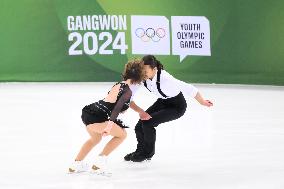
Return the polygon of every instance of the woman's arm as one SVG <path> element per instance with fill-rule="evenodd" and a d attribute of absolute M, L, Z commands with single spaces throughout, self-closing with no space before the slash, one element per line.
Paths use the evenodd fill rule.
<path fill-rule="evenodd" d="M 137 105 L 136 104 L 134 101 L 131 101 L 130 104 L 130 108 L 137 112 L 138 114 L 139 112 L 139 116 L 141 120 L 148 120 L 153 117 L 151 117 L 151 116 L 140 107 Z"/>
<path fill-rule="evenodd" d="M 120 112 L 123 107 L 123 106 L 131 97 L 132 96 L 132 92 L 129 87 L 128 87 L 124 89 L 123 93 L 113 109 L 109 119 L 109 121 L 106 127 L 103 132 L 103 136 L 107 136 L 112 128 L 114 122 L 118 116 Z"/>

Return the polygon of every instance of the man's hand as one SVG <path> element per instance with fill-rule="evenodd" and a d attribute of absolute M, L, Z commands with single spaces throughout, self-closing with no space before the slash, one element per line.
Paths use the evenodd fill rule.
<path fill-rule="evenodd" d="M 144 111 L 140 111 L 139 114 L 140 119 L 143 120 L 148 120 L 152 118 L 148 113 Z"/>
<path fill-rule="evenodd" d="M 143 110 L 143 109 L 136 105 L 134 101 L 131 101 L 130 105 L 130 109 L 131 108 L 138 113 L 139 113 L 139 116 L 141 120 L 148 120 L 152 118 L 148 113 Z"/>
<path fill-rule="evenodd" d="M 201 94 L 199 93 L 201 92 L 197 92 L 196 96 L 195 97 L 195 98 L 201 105 L 209 107 L 213 106 L 213 103 L 209 100 L 204 100 Z"/>
<path fill-rule="evenodd" d="M 204 100 L 201 104 L 205 106 L 209 107 L 213 106 L 213 103 L 209 100 Z"/>

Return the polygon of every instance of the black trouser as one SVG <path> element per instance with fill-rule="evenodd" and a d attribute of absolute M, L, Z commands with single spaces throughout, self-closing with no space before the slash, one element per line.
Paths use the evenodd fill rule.
<path fill-rule="evenodd" d="M 181 92 L 180 94 L 174 97 L 166 99 L 160 99 L 160 98 L 151 106 L 146 110 L 147 113 L 151 115 L 152 118 L 148 120 L 139 120 L 135 127 L 135 131 L 137 140 L 138 142 L 136 151 L 141 152 L 146 156 L 148 157 L 152 157 L 155 153 L 156 131 L 155 127 L 162 123 L 174 120 L 179 118 L 185 113 L 187 105 L 183 95 Z"/>

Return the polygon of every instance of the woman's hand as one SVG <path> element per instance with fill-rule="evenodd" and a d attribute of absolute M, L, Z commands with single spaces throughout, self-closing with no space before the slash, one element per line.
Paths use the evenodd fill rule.
<path fill-rule="evenodd" d="M 109 135 L 112 128 L 112 126 L 114 122 L 112 121 L 108 121 L 106 128 L 103 130 L 102 135 L 104 137 Z"/>
<path fill-rule="evenodd" d="M 143 120 L 148 120 L 152 118 L 148 113 L 144 111 L 140 111 L 139 114 L 140 119 Z"/>
<path fill-rule="evenodd" d="M 208 107 L 214 106 L 213 105 L 213 103 L 209 100 L 205 100 L 200 104 Z"/>
<path fill-rule="evenodd" d="M 110 134 L 110 130 L 104 129 L 103 133 L 102 134 L 103 137 L 105 137 L 109 135 Z"/>

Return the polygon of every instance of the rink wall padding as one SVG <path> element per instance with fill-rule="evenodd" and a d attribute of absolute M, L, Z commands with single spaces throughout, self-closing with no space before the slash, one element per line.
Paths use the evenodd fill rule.
<path fill-rule="evenodd" d="M 171 52 L 167 55 L 157 55 L 168 71 L 177 78 L 191 83 L 217 83 L 250 84 L 284 85 L 284 1 L 278 0 L 269 1 L 263 0 L 225 0 L 182 0 L 178 1 L 170 0 L 146 0 L 142 1 L 132 0 L 116 1 L 105 0 L 0 0 L 0 82 L 21 81 L 88 81 L 107 82 L 119 80 L 125 63 L 130 59 L 143 56 L 140 54 L 133 54 L 131 32 L 131 15 L 141 15 L 164 16 L 169 20 L 171 32 L 171 16 L 204 16 L 210 21 L 210 36 L 211 56 L 187 56 L 180 63 L 180 57 Z M 126 28 L 120 28 L 81 30 L 71 31 L 70 20 L 68 26 L 68 16 L 75 17 L 85 15 L 126 15 Z M 128 47 L 113 47 L 114 41 L 119 32 L 123 32 L 122 43 Z M 110 44 L 100 53 L 100 48 L 108 38 L 111 34 Z M 94 38 L 98 40 L 98 49 L 95 53 L 93 46 Z M 71 46 L 75 47 L 75 51 L 70 54 Z M 77 36 L 69 36 L 73 32 L 77 32 Z M 80 44 L 73 46 L 77 39 Z M 108 34 L 101 35 L 102 31 Z M 84 36 L 89 32 L 89 37 Z M 81 42 L 78 35 L 82 37 Z M 84 43 L 88 43 L 86 48 Z M 119 48 L 124 48 L 125 52 Z"/>

